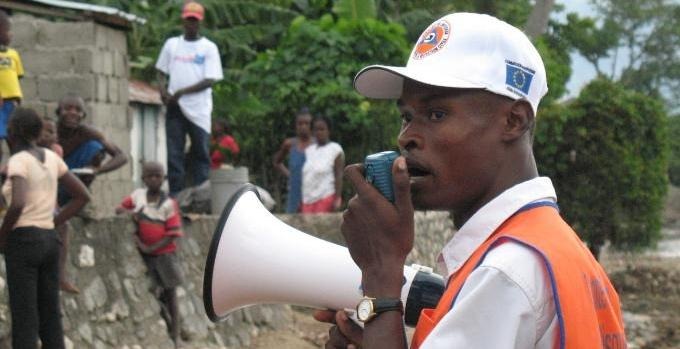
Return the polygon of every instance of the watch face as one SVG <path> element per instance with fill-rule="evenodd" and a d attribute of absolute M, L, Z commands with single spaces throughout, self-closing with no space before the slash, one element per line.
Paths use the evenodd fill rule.
<path fill-rule="evenodd" d="M 357 316 L 359 320 L 364 321 L 369 318 L 372 312 L 372 302 L 369 300 L 362 300 L 359 304 L 357 308 Z"/>

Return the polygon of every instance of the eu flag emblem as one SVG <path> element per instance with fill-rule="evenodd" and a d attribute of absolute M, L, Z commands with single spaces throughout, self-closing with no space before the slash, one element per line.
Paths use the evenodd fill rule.
<path fill-rule="evenodd" d="M 516 63 L 512 62 L 506 61 L 506 85 L 519 92 L 521 92 L 526 95 L 528 94 L 529 90 L 534 74 L 533 70 L 524 67 Z"/>

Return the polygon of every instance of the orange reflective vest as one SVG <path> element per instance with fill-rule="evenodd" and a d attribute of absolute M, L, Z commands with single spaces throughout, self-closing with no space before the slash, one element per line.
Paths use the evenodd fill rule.
<path fill-rule="evenodd" d="M 605 272 L 573 230 L 564 222 L 555 208 L 546 205 L 526 210 L 521 210 L 501 225 L 471 256 L 456 273 L 451 276 L 446 289 L 435 309 L 426 309 L 422 311 L 414 334 L 411 348 L 419 348 L 436 325 L 452 308 L 456 297 L 470 273 L 481 263 L 487 253 L 498 244 L 510 241 L 519 243 L 537 252 L 543 259 L 550 279 L 559 326 L 559 337 L 553 347 L 563 349 L 603 348 L 608 349 L 620 349 L 627 348 L 618 295 L 611 284 Z"/>

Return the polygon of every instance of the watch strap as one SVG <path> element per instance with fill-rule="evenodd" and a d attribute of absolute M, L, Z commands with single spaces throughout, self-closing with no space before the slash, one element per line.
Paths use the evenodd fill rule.
<path fill-rule="evenodd" d="M 377 314 L 388 311 L 398 311 L 403 314 L 404 312 L 404 308 L 401 299 L 382 298 L 378 298 L 373 300 L 374 308 L 374 312 Z"/>

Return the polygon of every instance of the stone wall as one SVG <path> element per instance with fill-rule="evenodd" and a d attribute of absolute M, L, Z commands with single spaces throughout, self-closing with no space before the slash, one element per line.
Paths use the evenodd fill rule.
<path fill-rule="evenodd" d="M 12 46 L 18 50 L 24 65 L 25 75 L 21 82 L 24 95 L 24 106 L 34 108 L 42 115 L 56 116 L 54 112 L 60 97 L 70 92 L 80 95 L 86 101 L 87 117 L 85 121 L 103 131 L 107 138 L 119 146 L 126 155 L 130 153 L 128 105 L 128 66 L 126 33 L 91 21 L 80 22 L 52 21 L 16 12 L 11 18 L 13 39 Z M 93 203 L 99 213 L 113 213 L 113 209 L 123 195 L 132 191 L 131 170 L 129 165 L 102 176 L 94 182 L 92 190 L 95 194 Z"/>
<path fill-rule="evenodd" d="M 67 267 L 72 278 L 82 291 L 80 295 L 62 294 L 62 304 L 68 348 L 167 348 L 172 346 L 167 336 L 165 325 L 160 316 L 158 303 L 149 291 L 150 282 L 145 273 L 145 267 L 132 241 L 134 226 L 127 218 L 118 217 L 86 222 L 74 218 L 70 233 L 71 241 Z M 202 299 L 202 280 L 206 253 L 216 224 L 216 217 L 205 216 L 185 226 L 185 238 L 181 239 L 180 256 L 186 283 L 178 291 L 184 331 L 191 337 L 190 348 L 244 348 L 262 328 L 282 328 L 290 318 L 290 307 L 281 305 L 257 306 L 238 311 L 224 322 L 212 324 L 205 315 Z M 409 261 L 425 265 L 433 265 L 436 252 L 450 236 L 453 227 L 446 213 L 417 213 L 416 220 L 417 245 Z M 311 216 L 279 215 L 282 220 L 301 230 L 329 241 L 338 242 L 342 240 L 339 231 L 341 214 Z M 3 259 L 0 263 L 0 348 L 9 348 L 10 324 Z"/>

